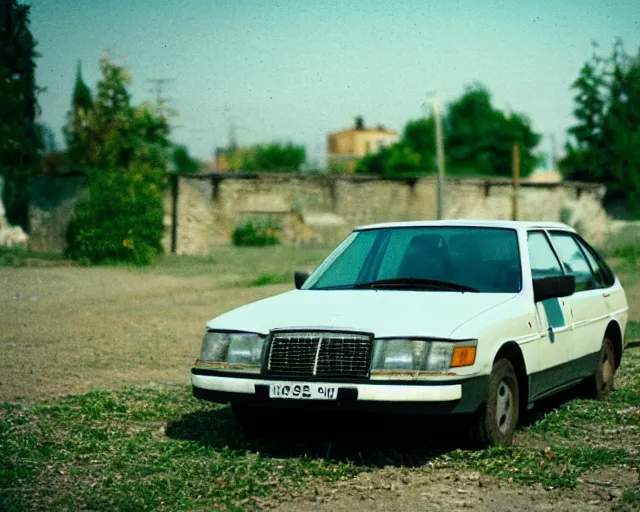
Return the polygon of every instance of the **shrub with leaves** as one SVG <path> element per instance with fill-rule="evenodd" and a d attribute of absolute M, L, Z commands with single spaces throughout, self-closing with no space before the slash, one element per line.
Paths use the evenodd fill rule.
<path fill-rule="evenodd" d="M 89 185 L 84 197 L 78 202 L 75 218 L 69 226 L 67 256 L 92 263 L 126 262 L 143 265 L 151 263 L 153 255 L 162 251 L 163 221 L 163 207 L 161 193 L 166 181 L 165 171 L 169 156 L 168 126 L 165 114 L 147 104 L 132 107 L 127 87 L 131 80 L 126 69 L 106 59 L 100 61 L 102 77 L 97 86 L 97 97 L 92 103 L 90 98 L 81 105 L 74 101 L 65 133 L 72 163 L 85 171 L 89 179 Z"/>
<path fill-rule="evenodd" d="M 248 219 L 238 224 L 235 228 L 232 234 L 232 241 L 235 246 L 262 246 L 275 245 L 280 243 L 281 226 L 278 223 L 270 219 L 263 220 L 254 218 Z"/>
<path fill-rule="evenodd" d="M 136 172 L 131 170 L 116 172 L 97 172 L 92 175 L 87 196 L 77 204 L 75 219 L 69 225 L 67 254 L 70 258 L 96 263 L 126 262 L 143 265 L 150 264 L 154 255 L 162 252 L 163 214 L 162 200 L 158 192 L 158 186 L 149 179 L 150 169 L 144 168 Z"/>

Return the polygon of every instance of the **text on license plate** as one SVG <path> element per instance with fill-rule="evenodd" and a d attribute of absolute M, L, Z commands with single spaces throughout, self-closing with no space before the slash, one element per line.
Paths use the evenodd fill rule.
<path fill-rule="evenodd" d="M 328 386 L 324 384 L 289 382 L 282 382 L 269 385 L 269 398 L 276 398 L 298 399 L 317 400 L 330 400 L 337 399 L 338 388 L 335 386 Z"/>

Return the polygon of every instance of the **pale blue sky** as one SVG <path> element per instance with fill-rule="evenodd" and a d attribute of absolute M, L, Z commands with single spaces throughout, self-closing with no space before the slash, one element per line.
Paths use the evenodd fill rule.
<path fill-rule="evenodd" d="M 426 92 L 434 90 L 445 104 L 461 94 L 465 86 L 479 80 L 490 89 L 499 108 L 510 107 L 529 116 L 537 132 L 556 135 L 558 149 L 564 141 L 566 128 L 572 124 L 573 93 L 568 89 L 585 60 L 591 56 L 591 40 L 597 40 L 607 54 L 618 36 L 631 54 L 640 47 L 640 0 L 472 1 L 352 1 L 136 0 L 32 0 L 32 30 L 39 43 L 38 84 L 48 89 L 40 98 L 43 120 L 54 128 L 58 141 L 71 98 L 77 59 L 82 59 L 85 80 L 93 88 L 98 78 L 98 59 L 108 50 L 120 57 L 134 78 L 132 89 L 135 102 L 151 98 L 149 78 L 175 78 L 165 89 L 179 113 L 174 139 L 185 144 L 200 158 L 210 157 L 214 147 L 227 144 L 230 117 L 238 124 L 237 136 L 240 144 L 278 140 L 305 144 L 311 162 L 323 164 L 327 132 L 350 127 L 356 115 L 362 115 L 367 125 L 381 124 L 400 131 L 407 120 L 425 115 Z M 551 147 L 547 137 L 540 148 Z"/>

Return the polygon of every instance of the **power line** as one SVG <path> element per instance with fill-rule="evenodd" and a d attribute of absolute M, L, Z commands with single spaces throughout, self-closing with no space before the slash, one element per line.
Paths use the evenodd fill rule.
<path fill-rule="evenodd" d="M 147 91 L 154 93 L 156 98 L 156 104 L 159 106 L 171 100 L 173 98 L 165 98 L 163 95 L 165 85 L 175 80 L 175 78 L 155 78 L 146 80 L 151 83 L 155 86 Z"/>
<path fill-rule="evenodd" d="M 169 106 L 167 105 L 175 98 L 164 95 L 165 86 L 175 80 L 175 78 L 166 78 L 157 78 L 147 79 L 147 82 L 153 83 L 153 87 L 147 91 L 155 95 L 155 104 L 158 115 L 166 115 L 167 118 L 177 116 L 177 111 Z M 169 127 L 172 131 L 184 127 L 181 125 L 171 125 L 170 123 Z"/>

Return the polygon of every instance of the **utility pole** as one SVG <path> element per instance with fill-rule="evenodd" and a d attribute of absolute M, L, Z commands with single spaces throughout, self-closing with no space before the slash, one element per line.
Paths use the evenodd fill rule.
<path fill-rule="evenodd" d="M 159 115 L 166 116 L 167 121 L 169 117 L 175 117 L 177 114 L 176 110 L 167 105 L 173 98 L 164 96 L 164 89 L 165 85 L 175 80 L 174 78 L 155 78 L 146 80 L 154 85 L 148 92 L 155 94 L 155 101 L 156 113 Z M 169 127 L 172 131 L 183 126 L 177 125 L 170 125 Z"/>
<path fill-rule="evenodd" d="M 232 113 L 233 109 L 230 105 L 225 105 L 223 109 L 223 114 L 227 121 L 228 127 L 228 149 L 233 150 L 238 149 L 237 132 L 238 127 L 236 123 Z"/>
<path fill-rule="evenodd" d="M 514 141 L 512 145 L 512 220 L 518 220 L 519 195 L 520 177 L 520 151 L 518 142 Z M 511 110 L 508 104 L 505 110 L 505 119 L 511 119 Z"/>
<path fill-rule="evenodd" d="M 171 98 L 165 98 L 163 94 L 164 87 L 167 83 L 172 82 L 175 78 L 155 78 L 146 80 L 154 85 L 149 91 L 155 94 L 156 106 L 160 112 L 164 106 Z"/>
<path fill-rule="evenodd" d="M 437 178 L 437 219 L 441 221 L 444 217 L 444 200 L 443 196 L 444 180 L 444 154 L 442 130 L 439 104 L 436 99 L 432 102 L 435 121 L 436 135 L 436 149 L 438 173 Z"/>
<path fill-rule="evenodd" d="M 514 142 L 512 148 L 512 173 L 513 191 L 512 216 L 512 220 L 518 220 L 518 205 L 519 193 L 520 171 L 520 157 L 519 146 L 517 142 Z"/>

